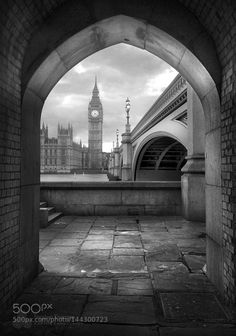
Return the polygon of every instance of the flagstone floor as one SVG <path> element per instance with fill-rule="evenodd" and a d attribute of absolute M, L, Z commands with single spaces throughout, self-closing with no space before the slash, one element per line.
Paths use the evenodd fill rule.
<path fill-rule="evenodd" d="M 44 269 L 18 299 L 17 302 L 24 312 L 12 316 L 15 321 L 8 324 L 9 330 L 14 327 L 18 334 L 39 335 L 123 335 L 169 336 L 174 335 L 236 335 L 234 314 L 221 303 L 217 292 L 206 276 L 205 231 L 205 224 L 190 222 L 178 217 L 86 217 L 64 216 L 48 227 L 40 231 L 40 261 Z"/>

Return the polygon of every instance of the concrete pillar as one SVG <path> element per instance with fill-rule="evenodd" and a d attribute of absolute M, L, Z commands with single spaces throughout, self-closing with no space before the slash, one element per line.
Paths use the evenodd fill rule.
<path fill-rule="evenodd" d="M 187 85 L 187 102 L 188 124 L 188 131 L 189 141 L 187 161 L 186 165 L 182 169 L 183 174 L 181 178 L 182 201 L 183 207 L 183 214 L 186 219 L 194 221 L 205 221 L 205 136 L 204 113 L 200 100 L 189 84 Z"/>
<path fill-rule="evenodd" d="M 130 181 L 132 178 L 131 168 L 132 160 L 132 150 L 131 137 L 131 133 L 129 132 L 127 132 L 122 134 L 122 138 L 123 156 L 122 177 L 122 181 Z"/>
<path fill-rule="evenodd" d="M 118 175 L 120 180 L 122 180 L 122 169 L 123 155 L 121 151 L 120 150 L 120 154 L 119 169 L 119 175 Z"/>
<path fill-rule="evenodd" d="M 119 164 L 120 160 L 119 147 L 115 147 L 114 150 L 114 175 L 115 177 L 119 177 Z"/>
<path fill-rule="evenodd" d="M 111 157 L 111 175 L 114 176 L 114 172 L 115 162 L 115 157 L 114 152 L 112 152 Z"/>

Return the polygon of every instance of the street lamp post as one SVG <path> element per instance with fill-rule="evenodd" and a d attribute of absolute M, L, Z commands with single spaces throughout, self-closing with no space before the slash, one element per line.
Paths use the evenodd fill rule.
<path fill-rule="evenodd" d="M 122 155 L 123 159 L 122 172 L 122 180 L 127 181 L 131 180 L 132 178 L 131 170 L 132 156 L 131 132 L 131 126 L 129 121 L 130 119 L 130 110 L 131 106 L 129 97 L 127 98 L 125 103 L 126 121 L 125 129 L 125 133 L 122 134 Z"/>
<path fill-rule="evenodd" d="M 126 114 L 127 123 L 126 124 L 126 130 L 125 128 L 126 133 L 130 133 L 130 125 L 129 120 L 130 116 L 129 115 L 130 109 L 131 107 L 129 98 L 127 96 L 125 108 Z"/>
<path fill-rule="evenodd" d="M 114 177 L 118 179 L 119 175 L 119 167 L 120 157 L 119 140 L 119 131 L 120 130 L 116 129 L 116 147 L 114 149 Z"/>

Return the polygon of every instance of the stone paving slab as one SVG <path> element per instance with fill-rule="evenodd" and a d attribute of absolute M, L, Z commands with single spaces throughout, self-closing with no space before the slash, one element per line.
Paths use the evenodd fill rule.
<path fill-rule="evenodd" d="M 105 250 L 99 249 L 101 250 L 81 250 L 79 254 L 76 258 L 76 262 L 79 262 L 80 260 L 80 258 L 94 258 L 92 259 L 101 258 L 109 258 L 110 254 L 110 250 Z"/>
<path fill-rule="evenodd" d="M 86 241 L 110 241 L 112 240 L 113 242 L 113 235 L 108 235 L 110 234 L 105 235 L 91 234 L 89 233 L 87 237 L 86 236 Z"/>
<path fill-rule="evenodd" d="M 145 279 L 129 278 L 131 279 L 126 279 L 118 280 L 118 288 L 117 295 L 137 295 L 152 296 L 153 294 L 152 284 L 150 279 L 144 278 Z"/>
<path fill-rule="evenodd" d="M 163 226 L 164 227 L 154 227 L 156 226 L 150 227 L 148 225 L 148 227 L 141 225 L 141 231 L 144 232 L 149 232 L 151 231 L 156 233 L 157 232 L 162 232 L 160 233 L 165 232 L 163 233 L 168 232 L 167 228 Z"/>
<path fill-rule="evenodd" d="M 140 234 L 140 231 L 115 231 L 115 233 L 113 234 L 118 235 L 127 235 L 132 236 L 130 235 L 136 236 L 140 236 L 141 232 Z"/>
<path fill-rule="evenodd" d="M 110 235 L 114 234 L 114 230 L 112 229 L 113 230 L 109 229 L 109 230 L 105 228 L 104 229 L 92 228 L 91 230 L 90 228 L 89 234 L 98 235 Z"/>
<path fill-rule="evenodd" d="M 75 216 L 74 220 L 73 218 L 73 223 L 94 223 L 96 219 L 95 217 L 91 216 Z"/>
<path fill-rule="evenodd" d="M 76 294 L 101 294 L 106 295 L 111 294 L 112 281 L 108 279 L 104 279 L 94 278 L 91 279 L 87 278 L 75 278 L 71 277 L 67 278 L 64 277 L 59 280 L 53 292 L 59 294 L 57 293 L 63 294 L 61 293 Z"/>
<path fill-rule="evenodd" d="M 140 256 L 144 256 L 144 250 L 140 248 L 113 248 L 112 253 L 114 255 L 128 255 L 133 256 L 137 255 Z"/>
<path fill-rule="evenodd" d="M 203 268 L 206 263 L 206 256 L 192 255 L 185 255 L 184 258 L 188 266 L 191 270 L 191 272 L 197 273 L 201 273 L 203 272 Z"/>
<path fill-rule="evenodd" d="M 69 224 L 73 222 L 73 220 L 74 220 L 79 217 L 75 216 L 62 216 L 64 217 L 60 217 L 57 221 L 56 219 L 56 222 L 64 223 L 65 224 Z"/>
<path fill-rule="evenodd" d="M 117 217 L 115 216 L 98 216 L 96 217 L 95 218 L 95 223 L 98 222 L 117 222 Z"/>
<path fill-rule="evenodd" d="M 40 261 L 44 267 L 48 272 L 65 273 L 69 271 L 70 267 L 70 258 L 75 255 L 78 250 L 78 246 L 48 246 L 44 248 L 40 254 Z"/>
<path fill-rule="evenodd" d="M 183 240 L 183 236 L 182 239 L 178 239 L 177 241 L 177 245 L 182 248 L 187 247 L 200 247 L 205 248 L 206 243 L 205 240 L 201 239 L 196 239 L 198 238 L 193 239 L 189 238 L 191 239 L 185 238 Z"/>
<path fill-rule="evenodd" d="M 235 336 L 236 334 L 236 327 L 227 327 L 223 326 L 217 327 L 212 327 L 206 326 L 204 327 L 198 327 L 194 328 L 188 327 L 184 327 L 180 328 L 176 327 L 163 327 L 159 329 L 159 335 L 162 336 L 214 336 Z"/>
<path fill-rule="evenodd" d="M 109 270 L 112 272 L 120 273 L 125 272 L 131 272 L 129 273 L 138 272 L 147 272 L 147 269 L 144 260 L 145 259 L 141 256 L 112 256 L 112 257 L 109 264 Z"/>
<path fill-rule="evenodd" d="M 146 257 L 149 263 L 157 261 L 178 261 L 182 260 L 182 257 L 178 248 L 176 244 L 171 244 L 167 243 L 163 244 L 163 243 L 155 247 L 155 250 L 148 252 Z M 146 246 L 144 242 L 144 246 L 146 249 Z"/>
<path fill-rule="evenodd" d="M 180 230 L 177 230 L 174 232 L 170 230 L 168 230 L 170 237 L 171 237 L 176 240 L 179 241 L 183 241 L 183 246 L 185 245 L 184 242 L 184 240 L 188 240 L 195 239 L 198 241 L 198 239 L 199 239 L 197 234 L 196 233 L 188 232 L 180 232 Z"/>
<path fill-rule="evenodd" d="M 87 276 L 96 276 L 97 273 L 108 272 L 109 268 L 109 258 L 106 256 L 108 255 L 102 256 L 98 254 L 97 255 L 88 253 L 87 255 L 80 254 L 76 256 L 73 257 L 70 262 L 70 271 L 74 274 L 82 275 Z"/>
<path fill-rule="evenodd" d="M 113 220 L 114 221 L 110 220 L 108 221 L 95 221 L 95 224 L 94 222 L 93 227 L 97 227 L 101 228 L 99 227 L 106 228 L 115 228 L 117 224 L 117 222 Z"/>
<path fill-rule="evenodd" d="M 138 224 L 130 223 L 124 223 L 120 224 L 117 224 L 116 229 L 118 231 L 138 231 L 139 228 Z"/>
<path fill-rule="evenodd" d="M 115 236 L 114 245 L 114 247 L 119 248 L 142 248 L 142 244 L 139 236 L 135 236 L 129 235 L 131 236 Z"/>
<path fill-rule="evenodd" d="M 156 271 L 160 273 L 170 271 L 170 272 L 174 272 L 176 274 L 189 274 L 189 270 L 188 269 L 182 262 L 178 262 L 158 261 L 154 259 L 150 258 L 150 260 L 147 254 L 147 265 L 150 271 Z"/>
<path fill-rule="evenodd" d="M 226 321 L 227 319 L 226 315 L 223 309 L 216 298 L 215 295 L 207 293 L 161 293 L 160 295 L 163 307 L 165 317 L 168 319 L 177 320 L 178 322 L 186 320 L 199 321 Z"/>
<path fill-rule="evenodd" d="M 80 247 L 82 245 L 83 241 L 82 239 L 71 239 L 61 238 L 57 239 L 58 238 L 51 240 L 50 244 L 48 245 L 51 246 L 75 246 Z"/>
<path fill-rule="evenodd" d="M 59 239 L 84 239 L 87 235 L 87 233 L 85 232 L 68 232 L 62 231 L 64 232 L 58 232 L 54 238 Z"/>
<path fill-rule="evenodd" d="M 206 254 L 206 247 L 204 246 L 189 246 L 187 247 L 179 247 L 180 251 L 181 249 L 182 254 L 187 255 L 198 255 L 205 256 Z"/>
<path fill-rule="evenodd" d="M 88 232 L 90 229 L 92 224 L 90 223 L 74 223 L 67 225 L 67 227 L 62 231 L 67 232 Z"/>
<path fill-rule="evenodd" d="M 167 231 L 163 232 L 157 232 L 150 230 L 142 232 L 141 231 L 141 236 L 143 240 L 149 240 L 157 242 L 163 242 L 164 239 L 168 239 L 167 240 L 171 238 L 169 233 Z"/>
<path fill-rule="evenodd" d="M 105 224 L 107 225 L 101 224 L 99 224 L 95 225 L 94 223 L 93 228 L 93 229 L 102 230 L 115 230 L 116 225 L 115 225 L 109 224 L 111 225 Z"/>
<path fill-rule="evenodd" d="M 138 326 L 120 325 L 98 324 L 82 324 L 78 325 L 74 328 L 67 328 L 64 333 L 63 336 L 79 336 L 77 335 L 86 336 L 158 336 L 157 329 L 155 326 L 151 327 L 147 326 Z"/>
<path fill-rule="evenodd" d="M 147 218 L 140 216 L 139 216 L 138 220 L 141 225 L 165 225 L 165 222 L 164 217 L 158 217 L 158 216 L 151 218 Z"/>
<path fill-rule="evenodd" d="M 102 316 L 107 317 L 108 323 L 129 324 L 152 324 L 156 322 L 156 319 L 154 311 L 153 301 L 151 297 L 139 296 L 106 296 L 90 295 L 87 303 L 83 312 L 82 316 Z"/>
<path fill-rule="evenodd" d="M 147 240 L 142 239 L 142 241 L 144 248 L 144 252 L 147 253 L 151 253 L 155 252 L 160 245 L 163 245 L 163 240 L 161 243 L 153 240 Z M 166 240 L 165 241 L 167 245 L 172 245 L 176 243 L 172 240 L 168 240 L 170 239 Z"/>
<path fill-rule="evenodd" d="M 102 240 L 104 241 L 98 240 L 85 240 L 81 247 L 81 250 L 89 250 L 106 249 L 111 249 L 113 244 L 113 240 Z"/>
<path fill-rule="evenodd" d="M 181 272 L 171 271 L 165 271 L 163 272 L 153 272 L 154 280 L 154 287 L 159 291 L 169 291 L 176 292 L 180 291 L 195 292 L 215 292 L 215 288 L 204 274 L 193 274 Z"/>

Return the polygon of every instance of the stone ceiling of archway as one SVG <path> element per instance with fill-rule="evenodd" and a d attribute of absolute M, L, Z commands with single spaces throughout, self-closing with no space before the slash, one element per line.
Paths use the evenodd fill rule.
<path fill-rule="evenodd" d="M 44 0 L 43 12 L 44 20 L 37 21 L 38 26 L 33 32 L 24 60 L 23 74 L 22 81 L 25 86 L 35 70 L 49 54 L 70 37 L 87 27 L 106 18 L 121 14 L 142 19 L 143 25 L 143 29 L 137 29 L 137 38 L 143 41 L 144 45 L 137 45 L 142 48 L 146 47 L 146 39 L 147 28 L 145 22 L 158 27 L 178 40 L 196 55 L 203 63 L 210 73 L 216 84 L 220 84 L 220 75 L 219 66 L 213 44 L 211 39 L 195 17 L 182 5 L 177 0 L 166 1 L 168 0 L 150 1 L 146 2 L 138 0 L 134 0 L 127 3 L 126 1 L 112 2 L 107 0 L 99 1 L 92 0 L 88 1 L 61 0 L 53 1 L 54 5 L 48 0 Z M 102 35 L 95 29 L 94 39 L 93 43 L 97 43 L 97 51 L 107 46 L 107 41 L 104 40 Z M 207 46 L 207 58 L 205 51 Z"/>

